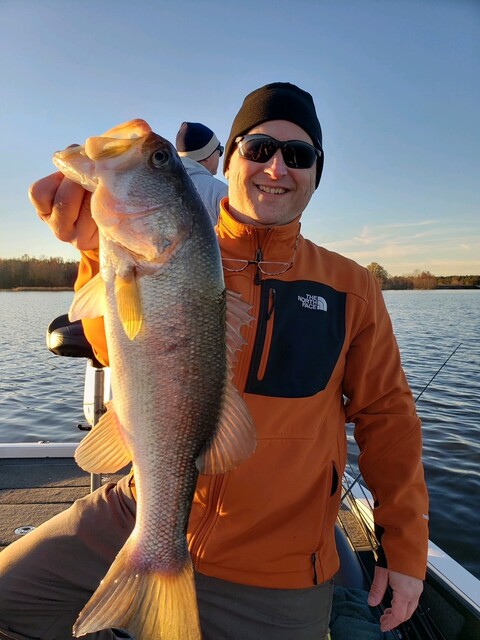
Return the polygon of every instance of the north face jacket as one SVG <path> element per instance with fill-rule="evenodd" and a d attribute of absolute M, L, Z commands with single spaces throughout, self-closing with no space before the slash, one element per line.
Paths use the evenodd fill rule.
<path fill-rule="evenodd" d="M 261 254 L 267 276 L 254 263 L 242 271 L 225 271 L 225 284 L 251 305 L 254 321 L 242 330 L 247 343 L 238 355 L 234 379 L 255 421 L 258 447 L 250 458 L 228 474 L 199 477 L 189 524 L 189 547 L 197 572 L 246 585 L 274 588 L 305 588 L 332 578 L 339 567 L 334 538 L 334 527 L 341 498 L 341 478 L 346 462 L 346 422 L 355 422 L 355 437 L 360 449 L 359 466 L 375 501 L 374 517 L 381 544 L 380 561 L 390 569 L 424 580 L 428 539 L 428 500 L 421 460 L 421 426 L 401 364 L 399 352 L 380 288 L 368 270 L 344 257 L 321 248 L 300 235 L 299 220 L 271 229 L 238 223 L 227 212 L 228 201 L 224 199 L 217 232 L 225 266 L 237 268 L 236 259 L 253 260 Z M 108 362 L 101 321 L 84 321 L 85 333 L 102 361 Z M 82 254 L 77 289 L 99 269 L 93 254 Z"/>

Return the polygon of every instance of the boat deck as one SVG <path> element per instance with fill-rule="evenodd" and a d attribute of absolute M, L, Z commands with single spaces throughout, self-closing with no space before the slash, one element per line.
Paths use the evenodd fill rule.
<path fill-rule="evenodd" d="M 53 457 L 51 458 L 0 458 L 0 551 L 19 537 L 27 533 L 30 527 L 36 527 L 53 516 L 69 507 L 75 500 L 88 494 L 91 489 L 91 476 L 80 469 L 72 458 Z M 97 480 L 103 482 L 119 478 L 120 476 L 103 476 Z"/>

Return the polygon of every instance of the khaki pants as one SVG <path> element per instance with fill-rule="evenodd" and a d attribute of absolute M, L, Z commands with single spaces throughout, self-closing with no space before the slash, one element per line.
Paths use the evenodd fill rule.
<path fill-rule="evenodd" d="M 89 599 L 134 527 L 136 505 L 126 477 L 117 484 L 106 485 L 84 498 L 10 546 L 0 553 L 0 639 L 17 639 L 65 640 L 72 637 L 72 627 L 80 611 Z M 327 635 L 333 588 L 331 581 L 308 589 L 292 590 L 264 589 L 235 584 L 196 574 L 198 606 L 204 640 L 323 640 Z M 112 640 L 117 637 L 111 629 L 83 636 L 87 640 Z"/>

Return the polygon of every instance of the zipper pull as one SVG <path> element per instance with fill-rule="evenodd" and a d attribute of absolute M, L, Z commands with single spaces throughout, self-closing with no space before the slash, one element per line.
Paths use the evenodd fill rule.
<path fill-rule="evenodd" d="M 256 265 L 255 284 L 260 286 L 261 282 L 261 273 L 259 267 L 259 262 L 263 260 L 261 248 L 257 249 L 255 260 Z"/>

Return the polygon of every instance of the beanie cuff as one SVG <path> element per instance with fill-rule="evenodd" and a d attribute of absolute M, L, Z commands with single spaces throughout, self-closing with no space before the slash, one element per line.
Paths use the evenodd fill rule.
<path fill-rule="evenodd" d="M 208 143 L 203 148 L 190 151 L 178 151 L 178 155 L 182 157 L 187 157 L 193 160 L 198 162 L 207 158 L 217 149 L 220 143 L 215 133 Z"/>

